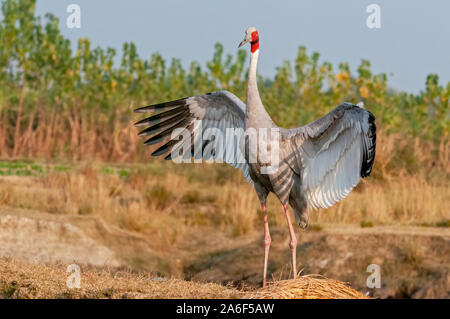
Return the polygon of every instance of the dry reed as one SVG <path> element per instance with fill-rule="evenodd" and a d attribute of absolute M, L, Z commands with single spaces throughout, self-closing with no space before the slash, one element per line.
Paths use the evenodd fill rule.
<path fill-rule="evenodd" d="M 268 282 L 267 286 L 256 291 L 246 294 L 244 298 L 259 299 L 370 299 L 369 297 L 353 289 L 343 282 L 315 275 L 299 276 L 296 279 Z"/>

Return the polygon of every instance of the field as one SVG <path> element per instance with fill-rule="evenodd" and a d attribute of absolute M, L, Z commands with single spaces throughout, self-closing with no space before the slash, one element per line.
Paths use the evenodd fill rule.
<path fill-rule="evenodd" d="M 202 283 L 213 282 L 224 285 L 240 294 L 260 286 L 263 251 L 261 214 L 258 210 L 256 196 L 237 171 L 225 166 L 188 167 L 167 162 L 154 161 L 147 165 L 116 165 L 100 163 L 66 164 L 52 164 L 30 161 L 3 161 L 0 191 L 0 256 L 12 259 L 16 264 L 56 264 L 60 272 L 74 262 L 90 269 L 94 267 L 98 271 L 126 271 L 132 279 L 148 273 L 185 285 L 184 280 Z M 447 209 L 450 188 L 411 179 L 412 184 L 373 180 L 364 184 L 343 202 L 328 210 L 312 212 L 310 227 L 305 231 L 297 230 L 299 268 L 303 275 L 319 274 L 349 283 L 357 290 L 375 297 L 448 297 L 450 233 Z M 288 234 L 279 202 L 273 197 L 269 201 L 269 217 L 273 242 L 269 264 L 269 275 L 273 280 L 288 279 L 289 271 Z M 382 271 L 382 289 L 368 289 L 366 285 L 367 267 L 371 263 L 380 264 Z M 229 290 L 206 285 L 204 297 L 229 297 L 233 295 Z M 150 297 L 176 296 L 177 287 L 145 294 Z M 431 211 L 426 205 L 426 201 L 440 195 L 440 205 L 434 205 L 434 215 L 422 213 Z M 412 196 L 419 184 L 422 190 L 421 196 Z M 52 293 L 45 297 L 54 297 L 59 294 L 53 287 Z M 5 274 L 1 281 L 5 284 L 18 280 L 7 281 Z M 31 269 L 42 269 L 37 266 L 25 266 Z M 136 279 L 135 285 L 143 284 L 140 279 Z M 210 295 L 209 289 L 220 289 Z M 59 293 L 68 290 L 63 287 Z"/>
<path fill-rule="evenodd" d="M 122 52 L 109 48 L 92 47 L 89 38 L 79 39 L 75 51 L 60 31 L 58 19 L 51 14 L 36 17 L 34 0 L 2 0 L 0 26 L 0 297 L 10 298 L 101 297 L 109 298 L 134 297 L 190 297 L 233 298 L 250 296 L 261 284 L 263 253 L 263 221 L 256 195 L 241 173 L 223 164 L 177 164 L 150 157 L 132 124 L 142 119 L 131 111 L 136 107 L 223 89 L 230 90 L 244 101 L 248 60 L 247 52 L 240 50 L 234 55 L 225 55 L 223 45 L 217 43 L 211 60 L 204 66 L 194 61 L 185 69 L 178 58 L 167 62 L 157 51 L 150 57 L 140 57 L 134 43 L 124 43 Z M 298 268 L 304 276 L 318 275 L 348 283 L 359 292 L 375 297 L 450 298 L 450 134 L 450 83 L 441 83 L 437 74 L 429 74 L 424 81 L 424 89 L 414 94 L 392 89 L 387 74 L 373 74 L 368 60 L 362 60 L 354 74 L 346 61 L 334 66 L 300 44 L 296 60 L 282 62 L 273 78 L 258 78 L 261 97 L 276 124 L 288 128 L 306 124 L 325 114 L 343 101 L 361 102 L 376 116 L 377 148 L 373 173 L 356 187 L 347 198 L 327 210 L 312 211 L 307 230 L 296 229 L 298 240 Z M 289 278 L 288 234 L 281 206 L 275 197 L 269 196 L 268 207 L 272 244 L 269 261 L 269 277 L 276 282 Z M 77 291 L 65 287 L 66 266 L 73 263 L 81 265 L 86 286 Z M 381 288 L 368 288 L 366 283 L 370 263 L 381 266 Z"/>

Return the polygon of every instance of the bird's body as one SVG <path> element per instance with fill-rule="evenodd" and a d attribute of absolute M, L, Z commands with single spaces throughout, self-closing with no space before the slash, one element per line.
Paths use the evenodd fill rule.
<path fill-rule="evenodd" d="M 246 38 L 240 44 L 251 43 L 251 54 L 246 105 L 229 91 L 220 91 L 140 108 L 135 111 L 157 113 L 135 124 L 151 126 L 140 132 L 140 136 L 152 136 L 144 143 L 152 146 L 152 156 L 166 155 L 166 159 L 193 157 L 195 161 L 204 159 L 222 161 L 242 170 L 248 181 L 253 185 L 261 204 L 263 214 L 265 231 L 264 286 L 266 279 L 268 254 L 271 241 L 266 208 L 266 199 L 269 193 L 274 193 L 283 205 L 291 239 L 290 243 L 294 276 L 296 275 L 296 239 L 288 210 L 288 204 L 292 207 L 297 223 L 303 228 L 307 226 L 309 208 L 327 208 L 345 197 L 356 186 L 360 178 L 370 175 L 375 155 L 376 134 L 375 119 L 370 112 L 356 105 L 343 103 L 323 117 L 308 125 L 292 129 L 284 129 L 277 126 L 266 111 L 259 95 L 256 72 L 259 53 L 259 36 L 255 28 L 249 28 L 246 32 Z M 240 129 L 246 132 L 242 135 L 229 135 L 229 129 Z M 179 142 L 180 130 L 184 139 Z"/>

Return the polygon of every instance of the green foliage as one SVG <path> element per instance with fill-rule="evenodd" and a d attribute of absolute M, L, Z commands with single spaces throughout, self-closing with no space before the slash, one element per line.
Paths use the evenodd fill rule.
<path fill-rule="evenodd" d="M 106 143 L 109 137 L 100 135 L 108 132 L 113 135 L 129 126 L 133 119 L 131 111 L 135 107 L 221 89 L 228 89 L 244 100 L 247 68 L 247 53 L 241 49 L 235 56 L 223 54 L 223 46 L 217 42 L 212 60 L 206 63 L 206 70 L 195 60 L 186 71 L 177 58 L 167 63 L 157 52 L 148 59 L 140 58 L 134 43 L 124 43 L 119 66 L 114 63 L 117 53 L 115 49 L 92 48 L 88 38 L 79 39 L 76 51 L 72 52 L 70 42 L 60 32 L 58 19 L 50 13 L 43 18 L 34 16 L 35 0 L 3 0 L 1 7 L 3 18 L 0 23 L 0 124 L 8 128 L 2 133 L 0 127 L 0 155 L 32 154 L 30 149 L 27 154 L 25 133 L 29 141 L 33 132 L 39 132 L 40 127 L 50 127 L 57 124 L 61 125 L 61 132 L 70 132 L 72 144 L 78 146 L 86 137 L 86 132 L 90 132 L 102 139 L 99 143 Z M 294 62 L 284 61 L 273 79 L 260 79 L 260 88 L 262 99 L 277 124 L 288 127 L 305 124 L 326 113 L 343 101 L 357 102 L 364 101 L 366 107 L 376 115 L 379 127 L 388 132 L 399 132 L 428 139 L 437 143 L 449 132 L 450 113 L 449 108 L 450 82 L 446 86 L 440 85 L 437 74 L 431 74 L 427 77 L 424 90 L 416 95 L 404 92 L 397 92 L 389 88 L 386 74 L 373 74 L 370 69 L 370 61 L 362 60 L 356 74 L 351 75 L 348 63 L 341 63 L 336 73 L 330 63 L 321 61 L 318 53 L 308 54 L 306 48 L 301 46 Z M 66 145 L 43 156 L 58 156 L 60 151 L 73 154 L 75 147 Z M 105 154 L 111 158 L 115 155 L 114 150 L 104 149 Z M 93 152 L 101 150 L 93 146 Z M 85 152 L 76 156 L 84 157 Z M 35 140 L 41 136 L 36 133 Z M 53 145 L 55 140 L 48 141 Z"/>

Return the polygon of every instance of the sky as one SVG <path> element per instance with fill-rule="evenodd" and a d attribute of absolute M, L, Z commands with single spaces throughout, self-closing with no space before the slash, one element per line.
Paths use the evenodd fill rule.
<path fill-rule="evenodd" d="M 207 0 L 176 0 L 154 1 L 130 0 L 37 0 L 37 15 L 53 12 L 60 20 L 61 32 L 75 44 L 79 37 L 88 37 L 94 46 L 117 48 L 119 54 L 124 42 L 131 41 L 136 44 L 140 57 L 147 59 L 155 52 L 160 52 L 165 59 L 180 58 L 185 67 L 195 60 L 203 64 L 212 58 L 215 42 L 221 42 L 224 46 L 224 51 L 234 55 L 247 27 L 253 26 L 258 29 L 260 38 L 260 50 L 258 72 L 265 77 L 272 77 L 284 60 L 294 61 L 299 45 L 306 46 L 308 53 L 317 52 L 321 54 L 321 61 L 330 61 L 336 68 L 340 62 L 348 62 L 353 73 L 364 58 L 371 62 L 373 73 L 387 73 L 389 85 L 396 89 L 416 93 L 425 88 L 426 75 L 436 72 L 440 78 L 440 85 L 446 85 L 450 80 L 450 1 L 446 0 L 348 0 L 344 1 L 328 0 L 303 1 L 234 0 L 221 1 Z M 79 4 L 81 28 L 68 28 L 66 22 L 70 13 L 66 11 L 69 4 Z M 380 9 L 380 28 L 369 28 L 366 22 L 369 15 L 366 8 L 371 4 L 377 4 Z"/>

